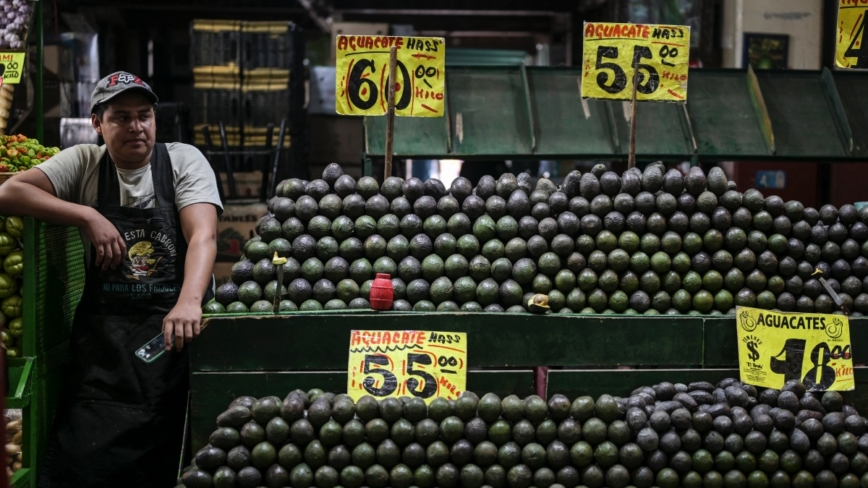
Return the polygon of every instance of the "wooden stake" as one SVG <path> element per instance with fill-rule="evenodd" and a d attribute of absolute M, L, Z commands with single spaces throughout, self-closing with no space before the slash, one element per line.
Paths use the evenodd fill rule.
<path fill-rule="evenodd" d="M 397 64 L 396 46 L 390 47 L 390 58 L 388 84 L 388 101 L 387 128 L 385 152 L 385 159 L 384 180 L 392 175 L 393 139 L 395 108 L 395 91 Z"/>
<path fill-rule="evenodd" d="M 637 97 L 638 75 L 638 61 L 634 66 L 633 87 L 632 91 L 630 137 L 629 157 L 628 162 L 628 168 L 632 168 L 636 166 L 636 159 L 635 155 L 636 149 L 636 111 Z"/>

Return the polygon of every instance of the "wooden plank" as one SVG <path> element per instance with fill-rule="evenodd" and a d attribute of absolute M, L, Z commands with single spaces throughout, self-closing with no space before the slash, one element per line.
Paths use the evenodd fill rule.
<path fill-rule="evenodd" d="M 346 391 L 347 371 L 286 372 L 250 373 L 228 372 L 194 373 L 191 376 L 191 388 L 192 394 L 191 413 L 192 439 L 194 452 L 206 444 L 210 435 L 216 428 L 216 417 L 225 410 L 231 401 L 240 396 L 260 397 L 274 395 L 282 399 L 291 391 L 295 389 L 309 390 L 313 388 L 317 388 L 338 393 Z M 502 396 L 514 394 L 524 397 L 533 394 L 533 372 L 529 369 L 522 370 L 503 370 L 469 371 L 467 381 L 468 390 L 482 393 L 493 392 Z"/>
<path fill-rule="evenodd" d="M 605 393 L 615 396 L 627 396 L 635 389 L 642 386 L 650 386 L 665 381 L 676 383 L 680 382 L 685 384 L 695 381 L 709 381 L 714 383 L 728 377 L 738 377 L 738 370 L 734 369 L 642 369 L 620 370 L 550 370 L 548 378 L 548 396 L 559 393 L 571 399 L 584 395 L 589 395 L 595 398 Z"/>
<path fill-rule="evenodd" d="M 405 313 L 377 314 L 297 314 L 277 316 L 211 318 L 198 340 L 191 344 L 191 363 L 194 371 L 289 371 L 345 370 L 350 333 L 354 329 L 393 330 L 438 330 L 468 333 L 468 349 L 472 368 L 501 368 L 547 366 L 575 367 L 632 365 L 685 366 L 702 364 L 702 317 L 639 317 L 560 315 L 537 316 L 526 314 L 444 313 L 409 314 Z"/>
<path fill-rule="evenodd" d="M 704 353 L 705 357 L 704 366 L 707 368 L 737 368 L 738 358 L 736 323 L 734 316 L 728 317 L 710 317 L 704 319 Z"/>

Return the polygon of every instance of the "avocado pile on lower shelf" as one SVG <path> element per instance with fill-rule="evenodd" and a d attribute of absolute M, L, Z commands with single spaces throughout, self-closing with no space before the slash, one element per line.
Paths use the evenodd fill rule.
<path fill-rule="evenodd" d="M 619 176 L 601 164 L 584 174 L 573 170 L 559 187 L 545 177 L 534 182 L 527 173 L 482 177 L 475 187 L 465 178 L 457 178 L 448 190 L 439 180 L 388 178 L 381 185 L 373 177 L 351 178 L 335 163 L 326 168 L 321 178 L 310 182 L 296 179 L 281 181 L 265 215 L 257 224 L 257 236 L 245 244 L 243 258 L 232 267 L 231 281 L 218 288 L 215 300 L 205 306 L 205 313 L 271 312 L 275 294 L 280 293 L 280 311 L 303 311 L 369 308 L 368 294 L 376 272 L 390 274 L 395 291 L 394 311 L 443 311 L 528 312 L 528 301 L 536 294 L 548 295 L 548 310 L 554 313 L 688 314 L 730 314 L 737 305 L 788 311 L 830 313 L 840 311 L 818 279 L 822 276 L 854 315 L 868 313 L 868 209 L 827 205 L 817 210 L 751 189 L 740 193 L 719 167 L 706 173 L 694 166 L 686 175 L 655 162 L 642 171 L 632 168 Z M 287 257 L 280 286 L 272 256 Z"/>
<path fill-rule="evenodd" d="M 466 391 L 456 400 L 435 399 L 427 406 L 420 398 L 389 398 L 378 401 L 368 395 L 355 403 L 347 394 L 293 391 L 282 401 L 276 397 L 238 397 L 217 420 L 218 427 L 180 478 L 187 488 L 224 487 L 362 488 L 434 488 L 575 488 L 677 487 L 756 488 L 860 487 L 868 483 L 868 444 L 866 421 L 835 391 L 816 396 L 797 381 L 788 382 L 782 390 L 762 390 L 729 378 L 718 383 L 663 384 L 635 389 L 629 397 L 569 398 L 556 393 L 546 402 L 537 396 L 500 398 L 490 393 L 481 397 Z"/>

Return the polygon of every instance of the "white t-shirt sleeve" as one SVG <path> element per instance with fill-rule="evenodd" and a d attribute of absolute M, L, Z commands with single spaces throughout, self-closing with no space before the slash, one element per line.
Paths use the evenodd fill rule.
<path fill-rule="evenodd" d="M 218 215 L 222 214 L 223 208 L 219 195 L 215 174 L 206 158 L 198 149 L 190 145 L 179 143 L 168 143 L 167 147 L 172 163 L 174 173 L 175 195 L 175 204 L 179 211 L 185 207 L 197 203 L 212 203 L 217 209 Z"/>
<path fill-rule="evenodd" d="M 82 201 L 83 195 L 82 189 L 94 158 L 99 156 L 101 147 L 94 145 L 81 144 L 65 149 L 36 167 L 46 174 L 53 186 L 57 197 L 63 200 L 79 204 L 88 204 Z"/>

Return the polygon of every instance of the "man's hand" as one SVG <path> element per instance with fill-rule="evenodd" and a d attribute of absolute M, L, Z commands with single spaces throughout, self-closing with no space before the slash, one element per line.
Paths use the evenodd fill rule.
<path fill-rule="evenodd" d="M 190 343 L 194 338 L 199 337 L 202 313 L 199 304 L 183 304 L 179 302 L 163 320 L 163 327 L 165 346 L 166 351 L 171 349 L 174 342 L 176 351 L 181 351 L 186 343 Z"/>
<path fill-rule="evenodd" d="M 94 209 L 89 209 L 93 212 L 88 216 L 85 227 L 88 237 L 96 251 L 95 265 L 101 267 L 103 271 L 109 268 L 114 269 L 122 262 L 126 253 L 126 246 L 116 227 L 97 211 Z"/>

